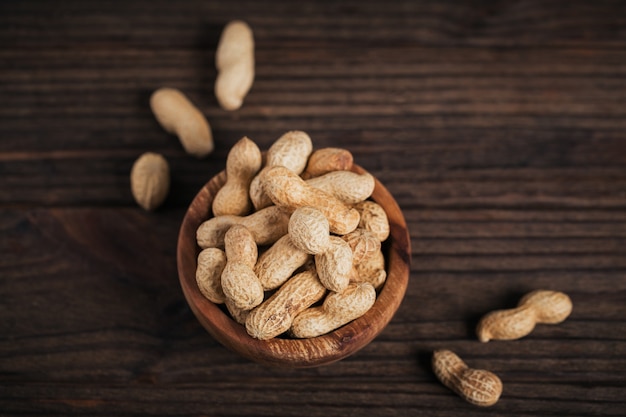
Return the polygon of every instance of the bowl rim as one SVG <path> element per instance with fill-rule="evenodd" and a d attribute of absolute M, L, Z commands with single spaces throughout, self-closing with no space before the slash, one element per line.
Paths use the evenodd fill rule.
<path fill-rule="evenodd" d="M 383 207 L 388 216 L 390 227 L 390 236 L 384 243 L 387 274 L 387 280 L 379 291 L 374 305 L 365 315 L 327 334 L 308 339 L 293 339 L 277 337 L 267 340 L 258 340 L 248 335 L 244 326 L 238 323 L 219 306 L 204 297 L 197 286 L 195 276 L 198 255 L 201 250 L 196 241 L 196 231 L 200 224 L 212 217 L 211 206 L 215 193 L 226 183 L 226 172 L 222 171 L 213 177 L 199 190 L 186 211 L 180 227 L 177 246 L 177 266 L 180 284 L 187 302 L 196 317 L 209 334 L 227 348 L 253 361 L 267 365 L 298 368 L 313 367 L 329 364 L 350 356 L 371 342 L 389 323 L 398 309 L 405 295 L 409 277 L 411 257 L 410 239 L 405 219 L 396 201 L 383 184 L 374 177 L 375 187 L 370 199 L 376 202 L 385 199 Z M 351 171 L 362 174 L 368 171 L 355 164 Z M 191 254 L 189 248 L 190 244 L 195 250 Z"/>

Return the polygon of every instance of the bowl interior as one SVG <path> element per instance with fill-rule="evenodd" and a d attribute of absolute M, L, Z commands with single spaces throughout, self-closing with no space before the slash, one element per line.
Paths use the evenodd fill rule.
<path fill-rule="evenodd" d="M 381 205 L 386 212 L 390 223 L 390 237 L 383 244 L 386 262 L 387 279 L 379 294 L 373 307 L 363 316 L 328 334 L 310 339 L 275 338 L 264 341 L 255 339 L 248 335 L 244 326 L 236 322 L 221 308 L 204 297 L 197 286 L 195 278 L 197 259 L 200 249 L 196 242 L 196 231 L 200 224 L 211 217 L 211 207 L 214 196 L 225 183 L 226 175 L 223 171 L 214 177 L 199 191 L 186 212 L 179 234 L 177 256 L 179 279 L 184 294 L 190 307 L 201 324 L 221 344 L 247 358 L 263 364 L 290 367 L 312 367 L 328 364 L 344 358 L 354 353 L 366 345 L 378 335 L 390 321 L 397 310 L 404 296 L 408 282 L 411 249 L 408 231 L 404 217 L 397 203 L 385 187 L 377 179 L 371 199 Z M 360 167 L 355 165 L 352 170 L 359 173 L 366 172 Z"/>

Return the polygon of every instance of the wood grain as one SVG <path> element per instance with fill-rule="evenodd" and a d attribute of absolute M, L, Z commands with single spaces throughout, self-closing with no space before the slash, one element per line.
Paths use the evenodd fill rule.
<path fill-rule="evenodd" d="M 270 2 L 156 1 L 111 2 L 30 0 L 0 4 L 0 414 L 10 416 L 59 415 L 195 415 L 262 416 L 409 415 L 622 416 L 626 407 L 626 141 L 626 7 L 623 1 L 421 1 Z M 202 185 L 223 169 L 228 148 L 246 134 L 266 150 L 285 130 L 307 130 L 316 147 L 341 146 L 352 150 L 355 161 L 384 183 L 403 210 L 412 240 L 411 274 L 405 298 L 391 323 L 371 344 L 345 360 L 316 369 L 275 369 L 256 364 L 225 349 L 203 329 L 187 306 L 176 276 L 176 239 L 186 208 Z M 520 341 L 479 344 L 473 330 L 484 312 L 513 306 L 522 294 L 539 287 L 569 293 L 575 309 L 560 326 L 540 326 Z M 242 109 L 234 114 L 220 110 L 213 95 L 215 48 L 222 26 L 233 17 L 247 20 L 255 32 L 257 77 Z M 211 121 L 217 151 L 204 161 L 187 157 L 177 140 L 160 129 L 147 104 L 152 90 L 165 85 L 182 89 Z M 437 382 L 430 368 L 430 353 L 439 347 L 454 350 L 470 364 L 496 373 L 505 384 L 501 401 L 488 411 L 471 407 Z M 172 189 L 163 207 L 147 214 L 133 204 L 128 177 L 134 159 L 145 151 L 161 152 L 171 165 Z"/>

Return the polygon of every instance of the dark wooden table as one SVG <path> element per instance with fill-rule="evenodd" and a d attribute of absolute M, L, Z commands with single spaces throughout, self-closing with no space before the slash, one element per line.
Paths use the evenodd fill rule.
<path fill-rule="evenodd" d="M 622 1 L 427 1 L 381 2 L 69 1 L 25 1 L 0 2 L 0 415 L 387 416 L 515 415 L 520 416 L 622 416 L 626 414 L 626 4 Z M 286 130 L 307 130 L 317 147 L 340 146 L 353 151 L 356 162 L 377 176 L 398 200 L 411 230 L 412 264 L 408 293 L 394 319 L 377 339 L 353 356 L 334 365 L 303 370 L 269 368 L 248 361 L 221 347 L 197 322 L 180 291 L 175 258 L 177 233 L 186 207 L 201 186 L 224 167 L 227 150 L 245 134 L 265 149 Z M 561 325 L 540 325 L 526 339 L 480 344 L 473 330 L 479 318 L 489 310 L 512 307 L 523 293 L 539 287 L 567 292 L 575 305 L 572 315 Z M 235 17 L 250 22 L 256 37 L 257 78 L 242 110 L 223 112 L 213 95 L 215 47 L 223 25 Z M 202 109 L 213 127 L 217 150 L 200 161 L 185 154 L 178 141 L 158 126 L 147 104 L 151 92 L 162 85 L 180 88 Z M 503 380 L 504 393 L 495 407 L 484 409 L 466 403 L 436 381 L 429 364 L 432 349 L 452 348 L 472 366 L 493 371 Z M 134 160 L 146 150 L 163 153 L 171 165 L 172 190 L 165 204 L 156 213 L 146 213 L 132 201 L 128 176 Z"/>

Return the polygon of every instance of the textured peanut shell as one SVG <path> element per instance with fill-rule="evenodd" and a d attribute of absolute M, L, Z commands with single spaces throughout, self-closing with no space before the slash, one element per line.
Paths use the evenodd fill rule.
<path fill-rule="evenodd" d="M 209 300 L 217 304 L 225 303 L 225 296 L 221 284 L 221 275 L 226 263 L 226 255 L 221 249 L 215 248 L 209 248 L 201 251 L 197 258 L 196 281 L 201 293 Z"/>
<path fill-rule="evenodd" d="M 199 109 L 179 90 L 172 88 L 160 88 L 151 95 L 150 104 L 152 111 L 160 125 L 170 134 L 175 134 L 179 139 L 183 147 L 187 153 L 196 157 L 201 158 L 206 156 L 214 150 L 214 143 L 210 126 L 206 119 Z"/>
<path fill-rule="evenodd" d="M 130 176 L 131 190 L 135 201 L 144 209 L 149 211 L 155 209 L 163 203 L 169 191 L 170 181 L 170 175 L 168 163 L 163 156 L 155 153 L 148 152 L 143 154 L 137 159 L 133 165 Z"/>
<path fill-rule="evenodd" d="M 327 291 L 319 280 L 314 270 L 307 270 L 293 276 L 268 299 L 259 306 L 250 312 L 246 320 L 246 330 L 250 336 L 263 341 L 277 336 L 289 330 L 295 316 L 321 299 Z"/>
<path fill-rule="evenodd" d="M 491 406 L 495 404 L 500 397 L 503 388 L 501 380 L 491 372 L 484 370 L 471 369 L 454 353 L 448 350 L 438 350 L 434 352 L 432 359 L 432 367 L 435 374 L 442 383 L 470 403 L 480 406 Z"/>
<path fill-rule="evenodd" d="M 381 243 L 373 233 L 363 228 L 358 228 L 353 231 L 341 237 L 348 243 L 353 252 L 353 264 L 360 263 L 375 255 L 375 254 L 381 250 Z"/>
<path fill-rule="evenodd" d="M 243 101 L 253 84 L 255 72 L 254 45 L 253 33 L 249 25 L 242 21 L 231 21 L 224 29 L 221 35 L 216 52 L 216 65 L 218 72 L 215 85 L 215 92 L 217 100 L 222 108 L 230 111 L 238 109 L 242 106 Z"/>
<path fill-rule="evenodd" d="M 240 224 L 246 227 L 253 234 L 256 245 L 267 245 L 272 244 L 288 232 L 289 213 L 283 209 L 277 206 L 271 206 L 244 217 L 228 215 L 214 217 L 208 220 L 204 221 L 196 231 L 196 239 L 198 244 L 201 248 L 214 247 L 224 247 L 224 235 L 230 227 L 235 224 Z"/>
<path fill-rule="evenodd" d="M 326 298 L 322 306 L 310 308 L 297 315 L 293 321 L 290 332 L 294 337 L 303 338 L 307 338 L 316 337 L 330 332 L 365 314 L 374 304 L 376 300 L 376 292 L 373 286 L 367 283 L 352 283 L 341 293 L 332 292 Z"/>
<path fill-rule="evenodd" d="M 350 246 L 343 240 L 339 237 L 335 236 L 330 236 L 330 246 L 322 253 L 315 256 L 315 262 L 319 278 L 323 285 L 328 289 L 332 291 L 341 292 L 347 288 L 350 280 L 350 275 L 352 268 L 352 263 L 353 255 Z"/>
<path fill-rule="evenodd" d="M 373 201 L 366 200 L 362 202 L 358 203 L 353 206 L 360 214 L 360 221 L 358 227 L 363 228 L 370 231 L 375 234 L 382 243 L 388 238 L 390 231 L 389 220 L 384 210 L 380 205 Z"/>
<path fill-rule="evenodd" d="M 240 308 L 236 306 L 232 300 L 225 298 L 224 303 L 230 315 L 236 322 L 245 326 L 245 322 L 250 310 L 245 310 Z"/>
<path fill-rule="evenodd" d="M 543 290 L 536 290 L 526 295 L 521 299 L 516 308 L 494 311 L 484 316 L 477 325 L 477 336 L 482 343 L 491 340 L 513 340 L 521 338 L 531 333 L 537 323 L 553 324 L 560 323 L 568 317 L 572 310 L 572 304 L 570 298 L 565 294 L 560 292 Z"/>
<path fill-rule="evenodd" d="M 227 262 L 221 276 L 221 282 L 224 293 L 227 299 L 231 300 L 236 307 L 243 310 L 249 310 L 258 305 L 263 301 L 264 295 L 264 291 L 260 282 L 253 269 L 258 257 L 258 252 L 257 247 L 251 232 L 245 226 L 239 225 L 234 225 L 225 233 L 225 251 Z"/>
<path fill-rule="evenodd" d="M 226 182 L 222 188 L 218 191 L 214 198 L 212 207 L 214 216 L 229 215 L 235 215 L 242 216 L 247 214 L 251 211 L 252 207 L 249 196 L 249 187 L 252 179 L 260 169 L 262 161 L 261 151 L 255 143 L 245 136 L 233 146 L 229 152 L 226 163 Z"/>
<path fill-rule="evenodd" d="M 321 211 L 312 207 L 305 206 L 297 209 L 293 212 L 290 218 L 288 228 L 288 232 L 292 242 L 297 248 L 309 254 L 315 255 L 323 252 L 328 248 L 330 244 L 329 225 L 328 221 Z"/>
<path fill-rule="evenodd" d="M 351 280 L 358 282 L 367 282 L 373 285 L 378 291 L 385 282 L 387 277 L 384 254 L 380 250 L 359 262 L 353 262 L 353 273 L 351 273 Z"/>
<path fill-rule="evenodd" d="M 334 171 L 351 170 L 353 163 L 353 156 L 350 151 L 340 148 L 329 147 L 327 148 L 322 148 L 315 151 L 311 154 L 305 170 L 302 174 L 302 179 L 309 179 L 315 177 Z"/>
<path fill-rule="evenodd" d="M 230 227 L 226 233 L 224 239 L 225 247 L 225 251 L 228 261 L 238 262 L 248 266 L 250 268 L 254 267 L 258 258 L 258 250 L 253 234 L 243 225 L 237 224 Z"/>
<path fill-rule="evenodd" d="M 294 246 L 289 235 L 285 235 L 277 241 L 266 251 L 260 256 L 254 270 L 265 290 L 271 290 L 280 286 L 291 277 L 294 272 L 308 261 L 312 256 Z"/>
<path fill-rule="evenodd" d="M 270 167 L 277 166 L 283 166 L 290 170 L 296 174 L 300 174 L 304 169 L 307 163 L 308 158 L 312 151 L 312 141 L 307 133 L 300 131 L 289 131 L 284 134 L 275 142 L 271 146 L 267 151 L 266 164 L 259 174 L 255 176 L 250 185 L 250 198 L 256 210 L 273 205 L 271 199 L 267 196 L 262 187 L 261 178 L 262 173 Z"/>
<path fill-rule="evenodd" d="M 328 220 L 331 232 L 342 235 L 353 231 L 358 225 L 360 218 L 359 213 L 328 193 L 309 186 L 298 175 L 283 167 L 277 166 L 267 170 L 262 177 L 263 186 L 267 194 L 275 204 L 292 211 L 299 207 L 308 206 L 314 207 L 320 210 Z"/>
<path fill-rule="evenodd" d="M 312 187 L 323 191 L 333 196 L 347 205 L 359 203 L 370 197 L 375 187 L 375 181 L 373 176 L 366 172 L 360 174 L 350 171 L 333 171 L 317 177 L 306 180 L 307 184 Z"/>
<path fill-rule="evenodd" d="M 264 294 L 264 290 L 258 278 L 252 269 L 246 264 L 234 261 L 228 261 L 221 275 L 221 281 L 223 290 L 226 297 L 231 300 L 236 307 L 245 310 L 250 310 L 263 302 Z"/>

